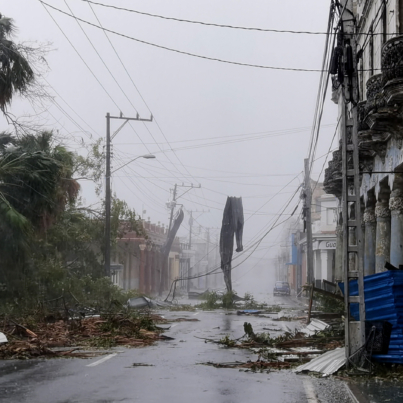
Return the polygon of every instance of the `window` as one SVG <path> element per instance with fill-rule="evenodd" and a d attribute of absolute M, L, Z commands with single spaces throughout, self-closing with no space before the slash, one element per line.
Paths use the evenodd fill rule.
<path fill-rule="evenodd" d="M 381 19 L 382 17 L 382 38 L 383 44 L 388 40 L 387 35 L 387 15 L 386 2 L 387 1 L 383 0 L 383 9 Z M 402 4 L 402 1 L 400 1 L 400 4 Z"/>
<path fill-rule="evenodd" d="M 403 1 L 400 0 L 399 3 L 399 10 L 398 8 L 399 14 L 399 33 L 403 33 Z"/>
<path fill-rule="evenodd" d="M 374 40 L 373 29 L 373 25 L 370 26 L 369 33 L 370 36 L 369 41 L 369 67 L 370 75 L 372 76 L 374 73 Z"/>

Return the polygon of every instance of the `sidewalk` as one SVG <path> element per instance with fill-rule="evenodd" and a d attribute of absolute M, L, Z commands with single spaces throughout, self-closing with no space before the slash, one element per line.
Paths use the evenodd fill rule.
<path fill-rule="evenodd" d="M 403 385 L 398 382 L 384 381 L 373 379 L 365 382 L 359 383 L 349 383 L 348 385 L 357 402 L 362 403 L 366 403 L 403 402 Z"/>

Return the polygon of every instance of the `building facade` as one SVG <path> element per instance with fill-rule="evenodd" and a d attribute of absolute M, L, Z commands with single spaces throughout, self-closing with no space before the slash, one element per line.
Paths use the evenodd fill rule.
<path fill-rule="evenodd" d="M 403 0 L 363 0 L 354 2 L 354 16 L 357 22 L 359 99 L 358 108 L 358 122 L 360 186 L 361 206 L 364 240 L 364 275 L 385 271 L 385 263 L 389 262 L 396 266 L 403 265 L 403 107 Z M 342 190 L 341 147 L 334 154 L 326 170 L 324 183 L 326 192 L 334 194 L 340 199 Z M 342 279 L 341 261 L 342 239 L 339 220 L 336 265 L 336 278 Z M 333 99 L 339 106 L 339 114 L 344 106 L 344 100 L 341 94 L 342 88 L 334 76 Z"/>
<path fill-rule="evenodd" d="M 143 220 L 143 226 L 146 236 L 140 236 L 135 232 L 127 232 L 118 240 L 112 255 L 111 274 L 113 282 L 125 290 L 138 290 L 142 293 L 148 295 L 156 295 L 160 290 L 167 291 L 170 287 L 172 282 L 180 276 L 180 257 L 181 251 L 179 242 L 179 238 L 175 238 L 168 259 L 167 271 L 163 277 L 162 272 L 162 260 L 160 250 L 161 246 L 165 243 L 167 234 L 166 228 L 159 223 L 153 225 L 149 219 L 147 221 Z"/>
<path fill-rule="evenodd" d="M 335 196 L 326 194 L 323 188 L 323 184 L 311 180 L 311 188 L 313 189 L 311 210 L 312 217 L 313 252 L 314 278 L 316 287 L 321 288 L 325 288 L 323 280 L 333 282 L 335 278 L 336 248 L 336 219 L 338 212 L 338 201 Z M 282 259 L 280 274 L 276 280 L 288 281 L 292 290 L 297 294 L 301 291 L 303 285 L 307 284 L 307 244 L 306 233 L 303 226 L 303 220 L 290 226 L 288 230 L 287 237 L 289 240 L 286 251 L 286 260 Z"/>

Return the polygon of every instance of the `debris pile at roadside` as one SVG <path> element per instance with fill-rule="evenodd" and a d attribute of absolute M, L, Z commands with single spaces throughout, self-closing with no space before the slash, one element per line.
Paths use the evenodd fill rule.
<path fill-rule="evenodd" d="M 253 361 L 241 362 L 237 361 L 233 362 L 227 362 L 219 363 L 209 362 L 201 363 L 201 365 L 205 365 L 212 366 L 216 368 L 235 368 L 244 369 L 245 371 L 258 372 L 270 372 L 270 369 L 288 369 L 292 365 L 286 362 L 276 361 L 266 361 L 259 359 L 257 361 Z"/>
<path fill-rule="evenodd" d="M 248 349 L 258 354 L 258 358 L 255 362 L 241 363 L 206 363 L 206 365 L 212 365 L 218 368 L 247 368 L 251 367 L 259 369 L 269 368 L 290 368 L 295 365 L 310 361 L 328 351 L 331 351 L 344 345 L 344 340 L 342 322 L 338 321 L 333 321 L 330 325 L 318 320 L 313 320 L 309 326 L 299 330 L 291 331 L 287 331 L 282 334 L 273 337 L 268 333 L 255 333 L 251 324 L 244 321 L 244 330 L 245 334 L 241 338 L 233 339 L 226 335 L 219 340 L 209 339 L 203 339 L 207 342 L 212 342 L 226 347 L 233 348 Z"/>
<path fill-rule="evenodd" d="M 161 334 L 163 330 L 156 325 L 160 323 L 168 323 L 165 319 L 158 315 L 152 315 L 148 312 L 141 312 L 123 311 L 121 312 L 107 312 L 92 317 L 49 321 L 37 314 L 35 318 L 28 316 L 24 319 L 15 319 L 4 317 L 0 319 L 0 327 L 8 339 L 7 343 L 0 344 L 0 359 L 23 359 L 37 357 L 88 357 L 98 354 L 88 350 L 92 348 L 110 348 L 119 345 L 133 347 L 142 347 L 150 345 L 157 340 L 171 339 Z M 178 317 L 177 321 L 187 319 Z M 87 351 L 78 351 L 83 348 Z"/>

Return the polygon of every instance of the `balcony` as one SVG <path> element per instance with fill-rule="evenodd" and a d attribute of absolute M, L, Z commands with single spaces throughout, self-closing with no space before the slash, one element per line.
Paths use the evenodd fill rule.
<path fill-rule="evenodd" d="M 360 171 L 372 172 L 377 156 L 383 166 L 386 162 L 389 147 L 396 147 L 402 151 L 403 145 L 403 36 L 397 36 L 387 41 L 382 47 L 381 60 L 382 73 L 374 75 L 367 80 L 366 87 L 366 101 L 361 102 L 357 105 L 358 131 L 358 142 L 360 162 Z M 326 192 L 340 197 L 342 185 L 341 162 L 341 148 L 333 153 L 333 158 L 325 172 L 324 188 Z"/>
<path fill-rule="evenodd" d="M 381 64 L 383 79 L 382 77 L 383 90 L 384 96 L 388 105 L 392 105 L 396 103 L 401 103 L 403 100 L 403 36 L 397 36 L 387 41 L 382 47 Z"/>

